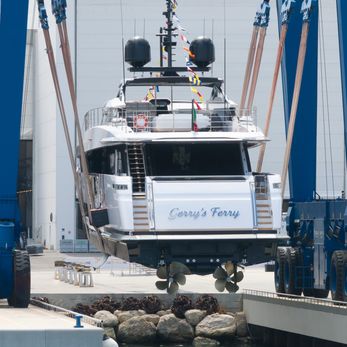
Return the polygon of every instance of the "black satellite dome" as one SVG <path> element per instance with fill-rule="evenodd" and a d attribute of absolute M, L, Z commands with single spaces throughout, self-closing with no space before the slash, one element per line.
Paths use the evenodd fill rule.
<path fill-rule="evenodd" d="M 151 59 L 150 45 L 148 41 L 143 38 L 139 37 L 135 37 L 132 39 L 128 40 L 125 46 L 125 61 L 134 67 L 142 67 L 148 63 Z"/>
<path fill-rule="evenodd" d="M 191 53 L 195 56 L 189 58 L 193 63 L 199 67 L 206 67 L 215 61 L 215 50 L 214 45 L 211 39 L 204 37 L 198 37 L 198 38 L 192 41 L 190 45 L 190 49 Z"/>

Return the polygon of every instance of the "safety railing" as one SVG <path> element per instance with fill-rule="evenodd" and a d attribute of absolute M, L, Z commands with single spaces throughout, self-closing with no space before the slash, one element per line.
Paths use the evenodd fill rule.
<path fill-rule="evenodd" d="M 335 308 L 338 307 L 342 309 L 347 310 L 347 302 L 337 301 L 329 299 L 323 299 L 311 297 L 294 295 L 289 294 L 269 292 L 250 289 L 243 289 L 243 294 L 255 296 L 268 298 L 280 300 L 292 301 L 310 304 L 326 306 Z"/>
<path fill-rule="evenodd" d="M 64 316 L 69 318 L 76 319 L 76 316 L 81 316 L 81 322 L 83 322 L 90 325 L 98 327 L 103 327 L 102 321 L 82 314 L 50 304 L 40 300 L 36 299 L 31 299 L 30 301 L 31 305 L 50 311 L 52 311 L 63 314 Z"/>
<path fill-rule="evenodd" d="M 255 110 L 240 118 L 236 114 L 234 109 L 230 108 L 225 108 L 224 104 L 218 105 L 214 104 L 211 108 L 192 111 L 191 109 L 169 110 L 163 110 L 157 109 L 152 105 L 146 109 L 133 107 L 128 107 L 124 109 L 110 108 L 99 108 L 90 110 L 85 116 L 84 121 L 84 125 L 85 131 L 96 126 L 108 125 L 118 127 L 124 132 L 185 132 L 190 131 L 213 132 L 226 132 L 247 130 L 255 124 L 256 114 Z"/>

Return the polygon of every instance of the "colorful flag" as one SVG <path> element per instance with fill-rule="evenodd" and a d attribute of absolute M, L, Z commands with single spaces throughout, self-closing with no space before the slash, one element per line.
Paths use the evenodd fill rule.
<path fill-rule="evenodd" d="M 197 132 L 198 132 L 199 128 L 198 130 L 197 119 L 197 114 L 196 110 L 194 106 L 194 98 L 192 101 L 192 131 Z"/>

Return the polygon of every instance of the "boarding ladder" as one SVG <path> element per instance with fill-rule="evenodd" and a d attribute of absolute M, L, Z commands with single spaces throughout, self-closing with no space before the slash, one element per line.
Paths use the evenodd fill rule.
<path fill-rule="evenodd" d="M 145 188 L 145 171 L 142 144 L 136 144 L 134 145 L 129 145 L 128 150 L 130 173 L 132 177 L 132 186 L 133 192 L 132 197 L 133 205 L 133 209 L 134 231 L 148 231 L 149 227 L 148 218 L 148 206 Z"/>
<path fill-rule="evenodd" d="M 273 223 L 272 211 L 271 204 L 271 197 L 269 192 L 267 176 L 265 175 L 257 175 L 253 178 L 255 178 L 255 192 L 256 208 L 257 226 L 259 230 L 267 230 L 272 229 Z"/>

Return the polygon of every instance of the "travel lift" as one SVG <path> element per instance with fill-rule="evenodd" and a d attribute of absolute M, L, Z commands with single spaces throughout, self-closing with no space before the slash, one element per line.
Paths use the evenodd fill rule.
<path fill-rule="evenodd" d="M 19 154 L 20 134 L 25 55 L 27 28 L 28 0 L 21 0 L 19 7 L 19 2 L 11 0 L 2 0 L 0 4 L 0 40 L 1 44 L 0 65 L 0 99 L 2 107 L 2 133 L 0 137 L 0 155 L 2 163 L 0 173 L 0 299 L 7 299 L 9 304 L 16 307 L 27 307 L 30 299 L 30 260 L 27 251 L 21 249 L 20 240 L 20 216 L 17 197 L 17 185 Z"/>
<path fill-rule="evenodd" d="M 278 247 L 275 265 L 275 279 L 276 291 L 280 293 L 293 294 L 326 298 L 331 290 L 332 300 L 347 301 L 347 202 L 343 191 L 341 197 L 321 198 L 316 192 L 316 152 L 317 130 L 317 102 L 319 11 L 319 1 L 304 0 L 302 6 L 304 13 L 304 20 L 300 34 L 301 17 L 298 11 L 292 11 L 287 36 L 284 47 L 284 54 L 282 62 L 282 77 L 286 128 L 288 133 L 285 163 L 283 168 L 282 187 L 284 195 L 286 171 L 289 165 L 289 178 L 290 198 L 287 219 L 287 229 L 289 237 L 288 247 Z M 344 118 L 345 154 L 347 147 L 347 22 L 346 18 L 347 4 L 346 0 L 337 0 L 337 19 L 338 23 Z M 277 0 L 278 13 L 282 7 L 282 0 Z M 324 40 L 320 48 L 324 50 Z M 298 61 L 294 59 L 299 54 Z"/>

